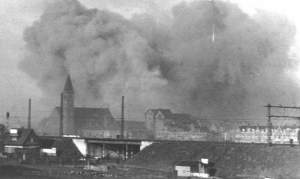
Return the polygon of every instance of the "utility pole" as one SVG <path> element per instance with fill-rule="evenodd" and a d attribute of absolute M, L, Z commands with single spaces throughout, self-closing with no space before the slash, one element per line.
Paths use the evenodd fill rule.
<path fill-rule="evenodd" d="M 8 111 L 6 114 L 6 124 L 8 130 L 9 128 L 9 121 L 10 113 Z"/>
<path fill-rule="evenodd" d="M 268 130 L 268 143 L 270 144 L 272 143 L 271 139 L 272 133 L 272 129 L 271 131 L 272 125 L 271 118 L 283 118 L 298 119 L 299 121 L 300 117 L 300 116 L 291 116 L 286 114 L 282 115 L 272 115 L 271 112 L 271 108 L 277 108 L 286 110 L 287 109 L 298 109 L 299 111 L 300 107 L 283 106 L 281 105 L 277 106 L 273 106 L 270 104 L 266 105 L 268 106 L 264 106 L 262 107 L 267 107 L 268 109 L 268 124 L 267 122 Z M 299 142 L 299 137 L 298 140 Z"/>
<path fill-rule="evenodd" d="M 124 139 L 124 96 L 122 96 L 122 100 L 121 113 L 121 133 L 120 138 L 123 139 Z"/>
<path fill-rule="evenodd" d="M 268 131 L 268 136 L 267 140 L 269 141 L 267 141 L 270 145 L 272 143 L 271 138 L 272 134 L 272 130 L 271 115 L 271 107 L 270 102 L 267 106 L 268 110 L 268 115 L 267 130 L 268 130 L 267 133 Z"/>
<path fill-rule="evenodd" d="M 29 99 L 29 103 L 28 116 L 28 129 L 31 129 L 31 99 Z"/>
<path fill-rule="evenodd" d="M 63 134 L 63 93 L 61 93 L 61 102 L 60 113 L 60 117 L 59 130 L 59 134 L 62 138 Z"/>

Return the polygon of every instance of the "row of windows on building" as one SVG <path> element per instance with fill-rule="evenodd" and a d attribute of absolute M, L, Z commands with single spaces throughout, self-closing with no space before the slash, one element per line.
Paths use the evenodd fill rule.
<path fill-rule="evenodd" d="M 202 133 L 198 132 L 197 133 L 185 132 L 174 132 L 158 131 L 160 132 L 155 132 L 156 138 L 158 139 L 179 140 L 205 140 L 207 136 L 207 133 L 203 132 Z"/>
<path fill-rule="evenodd" d="M 253 132 L 258 133 L 267 133 L 268 131 L 267 129 L 263 129 L 259 130 L 255 129 L 257 130 L 253 129 L 246 129 L 248 130 L 243 129 L 240 131 L 244 132 L 248 132 L 253 133 Z M 299 131 L 296 129 L 287 129 L 283 130 L 275 129 L 271 129 L 272 132 L 279 132 L 283 133 L 281 132 L 286 133 L 293 133 Z"/>

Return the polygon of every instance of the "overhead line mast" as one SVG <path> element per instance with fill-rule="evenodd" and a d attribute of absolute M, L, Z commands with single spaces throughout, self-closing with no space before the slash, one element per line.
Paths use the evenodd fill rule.
<path fill-rule="evenodd" d="M 120 138 L 123 139 L 124 139 L 124 96 L 122 96 L 121 112 L 121 131 Z"/>
<path fill-rule="evenodd" d="M 268 124 L 267 122 L 268 130 L 268 143 L 270 144 L 272 143 L 271 139 L 272 133 L 272 129 L 271 131 L 272 125 L 271 118 L 285 118 L 296 119 L 300 119 L 300 116 L 295 116 L 285 115 L 287 114 L 283 115 L 272 115 L 271 112 L 271 108 L 289 109 L 298 109 L 299 111 L 300 107 L 293 106 L 295 107 L 287 106 L 280 106 L 282 105 L 277 106 L 273 106 L 269 103 L 267 106 L 263 106 L 263 107 L 267 107 L 268 109 Z M 299 142 L 299 137 L 298 140 Z"/>

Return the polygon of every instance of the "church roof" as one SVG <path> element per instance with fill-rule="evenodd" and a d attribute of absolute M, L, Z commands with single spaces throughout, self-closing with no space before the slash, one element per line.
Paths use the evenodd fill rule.
<path fill-rule="evenodd" d="M 73 92 L 74 91 L 71 80 L 70 76 L 69 74 L 64 87 L 64 92 Z"/>
<path fill-rule="evenodd" d="M 111 112 L 110 112 L 109 108 L 94 108 L 78 107 L 74 107 L 74 117 L 77 118 L 83 119 L 86 118 L 96 118 L 100 117 L 102 118 L 110 116 L 112 116 Z"/>
<path fill-rule="evenodd" d="M 74 119 L 75 125 L 79 127 L 80 125 L 81 127 L 85 126 L 89 118 L 90 119 L 96 119 L 99 121 L 104 121 L 105 118 L 109 118 L 109 120 L 114 120 L 114 119 L 109 109 L 110 108 L 96 108 L 78 107 L 74 107 Z M 61 108 L 57 106 L 55 108 L 60 115 L 61 109 Z M 97 127 L 96 125 L 95 127 Z"/>
<path fill-rule="evenodd" d="M 104 117 L 112 117 L 112 115 L 109 109 L 110 108 L 97 108 L 79 107 L 74 107 L 74 116 L 75 120 L 84 120 L 90 118 L 99 118 L 104 119 Z M 58 106 L 55 107 L 59 114 L 60 114 L 61 110 L 62 109 Z"/>

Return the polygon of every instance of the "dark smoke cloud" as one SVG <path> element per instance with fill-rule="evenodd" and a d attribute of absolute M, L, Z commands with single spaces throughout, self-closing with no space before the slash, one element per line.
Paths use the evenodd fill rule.
<path fill-rule="evenodd" d="M 191 3 L 181 3 L 172 8 L 173 19 L 167 16 L 159 17 L 162 23 L 158 23 L 157 15 L 147 14 L 135 14 L 128 20 L 118 14 L 105 10 L 88 9 L 75 0 L 55 2 L 49 6 L 39 20 L 23 32 L 28 54 L 21 63 L 21 68 L 37 81 L 47 96 L 58 99 L 68 73 L 70 73 L 75 87 L 77 105 L 113 105 L 120 100 L 121 96 L 125 95 L 127 116 L 142 116 L 145 111 L 150 108 L 169 108 L 177 112 L 188 112 L 197 116 L 212 118 L 254 118 L 264 116 L 265 112 L 262 106 L 270 102 L 291 105 L 297 104 L 299 98 L 297 85 L 285 74 L 285 70 L 290 68 L 290 62 L 287 55 L 296 31 L 294 26 L 284 17 L 260 10 L 253 18 L 243 12 L 237 5 L 221 1 L 195 1 Z M 212 31 L 214 25 L 216 41 L 212 42 Z"/>

